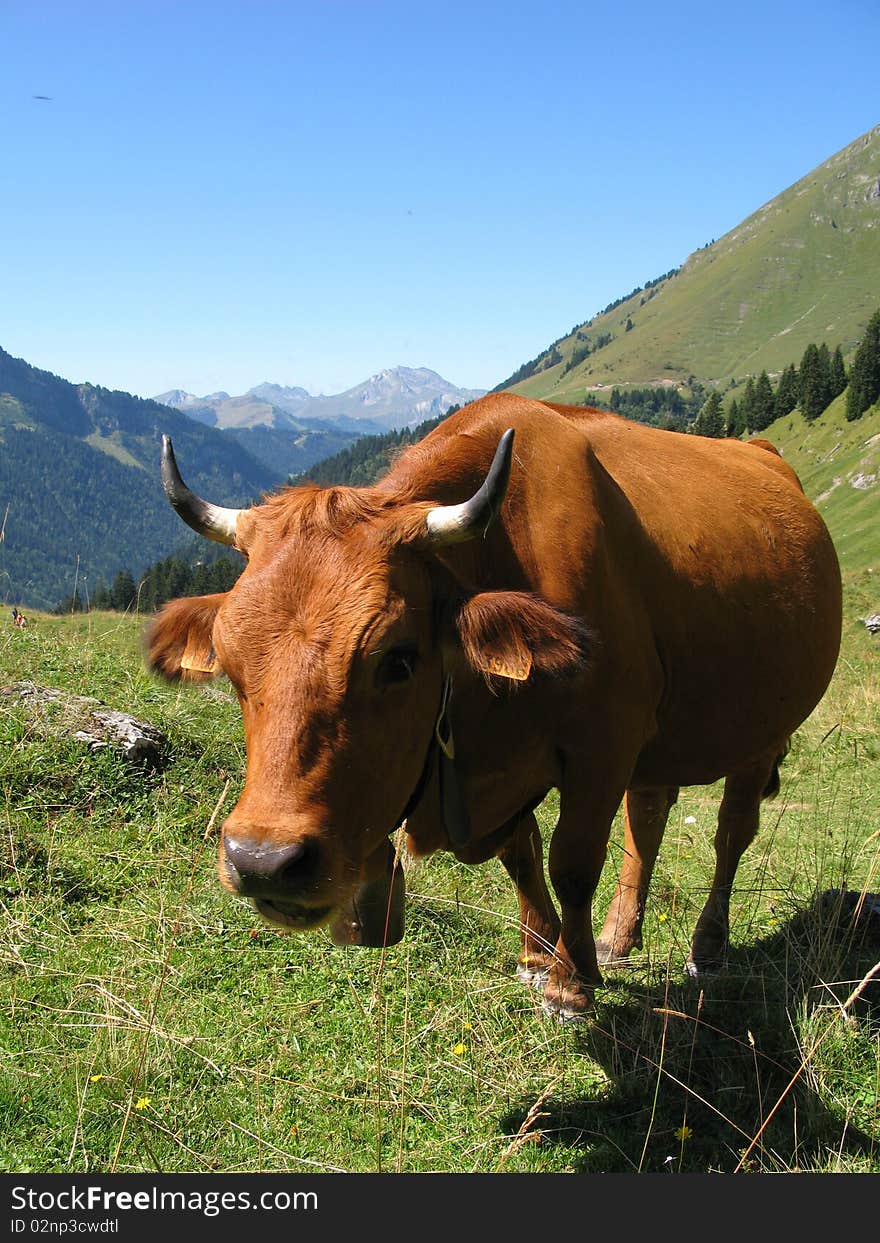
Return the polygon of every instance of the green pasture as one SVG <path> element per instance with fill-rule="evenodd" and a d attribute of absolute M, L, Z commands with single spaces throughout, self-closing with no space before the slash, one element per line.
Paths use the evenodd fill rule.
<path fill-rule="evenodd" d="M 859 623 L 873 585 L 863 572 L 848 593 L 844 651 L 829 694 L 793 742 L 778 800 L 765 805 L 761 835 L 743 860 L 734 897 L 731 960 L 724 974 L 694 984 L 682 970 L 690 935 L 709 883 L 718 788 L 686 790 L 674 809 L 656 873 L 641 955 L 628 967 L 610 972 L 589 1024 L 561 1026 L 541 1014 L 535 995 L 515 980 L 516 902 L 500 863 L 469 869 L 441 855 L 408 867 L 407 938 L 387 951 L 335 948 L 324 930 L 297 938 L 261 925 L 249 905 L 220 891 L 214 865 L 217 825 L 241 786 L 244 758 L 239 709 L 223 683 L 178 691 L 145 674 L 140 651 L 141 619 L 108 614 L 33 619 L 29 630 L 0 629 L 0 686 L 26 679 L 98 697 L 160 726 L 172 740 L 167 767 L 149 776 L 67 737 L 42 737 L 21 709 L 0 698 L 0 959 L 1 971 L 0 1169 L 8 1171 L 735 1171 L 880 1171 L 878 982 L 866 978 L 880 956 L 878 920 L 855 919 L 840 891 L 880 890 L 877 640 Z M 618 825 L 595 914 L 603 914 L 622 847 Z M 540 811 L 548 836 L 555 810 L 552 796 Z"/>
<path fill-rule="evenodd" d="M 845 394 L 841 394 L 816 420 L 809 422 L 797 411 L 775 421 L 761 434 L 777 446 L 798 473 L 806 493 L 814 501 L 832 533 L 841 562 L 848 575 L 867 575 L 880 574 L 880 503 L 880 402 L 852 423 L 845 420 Z M 871 612 L 880 610 L 880 590 L 879 586 L 874 593 Z"/>

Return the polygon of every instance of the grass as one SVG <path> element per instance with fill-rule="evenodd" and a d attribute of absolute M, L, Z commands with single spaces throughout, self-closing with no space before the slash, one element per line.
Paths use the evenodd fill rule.
<path fill-rule="evenodd" d="M 765 805 L 761 835 L 743 860 L 734 896 L 731 961 L 725 974 L 695 986 L 682 971 L 689 938 L 710 878 L 717 788 L 685 790 L 673 811 L 654 880 L 642 954 L 627 968 L 609 973 L 590 1025 L 561 1027 L 541 1016 L 534 995 L 513 979 L 517 937 L 515 897 L 498 863 L 471 870 L 441 855 L 409 868 L 408 936 L 387 952 L 334 948 L 325 932 L 295 938 L 260 925 L 250 907 L 220 891 L 214 868 L 216 827 L 239 788 L 245 757 L 238 708 L 222 685 L 181 691 L 153 681 L 142 669 L 139 620 L 107 614 L 35 619 L 29 631 L 0 630 L 0 685 L 25 678 L 96 696 L 159 725 L 170 737 L 169 763 L 150 777 L 72 741 L 41 739 L 18 707 L 0 707 L 1 990 L 0 1168 L 9 1171 L 708 1171 L 879 1171 L 877 981 L 845 1004 L 880 956 L 877 924 L 859 923 L 830 891 L 880 890 L 877 644 L 856 621 L 862 601 L 850 602 L 843 657 L 828 695 L 794 742 L 779 800 Z M 622 843 L 618 824 L 595 915 L 604 913 Z M 539 813 L 548 832 L 555 812 L 552 796 Z"/>
<path fill-rule="evenodd" d="M 877 566 L 878 541 L 877 534 L 880 512 L 880 402 L 854 422 L 847 422 L 845 416 L 845 395 L 840 395 L 814 422 L 807 422 L 798 411 L 775 421 L 761 434 L 775 444 L 798 473 L 807 495 L 813 498 L 833 534 L 840 559 L 851 575 L 851 589 L 855 576 L 868 579 L 880 570 Z M 878 601 L 874 598 L 872 612 L 877 610 Z"/>

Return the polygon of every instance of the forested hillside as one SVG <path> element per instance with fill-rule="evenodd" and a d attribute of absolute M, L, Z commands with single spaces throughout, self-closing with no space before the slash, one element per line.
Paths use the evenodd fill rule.
<path fill-rule="evenodd" d="M 186 482 L 219 504 L 246 504 L 284 480 L 283 472 L 270 470 L 226 436 L 158 403 L 86 384 L 76 385 L 0 352 L 0 601 L 47 609 L 72 591 L 75 582 L 93 587 L 100 575 L 108 580 L 124 565 L 136 575 L 180 542 L 180 522 L 164 498 L 159 471 L 161 433 L 171 434 Z"/>
<path fill-rule="evenodd" d="M 357 433 L 331 427 L 314 424 L 299 430 L 288 427 L 278 428 L 260 425 L 256 426 L 224 429 L 223 434 L 235 440 L 245 451 L 271 471 L 287 476 L 294 476 L 306 471 L 314 464 L 340 452 L 357 440 Z"/>
<path fill-rule="evenodd" d="M 372 484 L 387 470 L 396 454 L 403 448 L 420 440 L 461 407 L 454 405 L 449 407 L 442 416 L 425 421 L 414 428 L 399 429 L 380 435 L 365 436 L 346 449 L 314 465 L 297 477 L 290 481 L 295 484 L 310 481 L 323 486 L 339 485 L 362 486 Z"/>

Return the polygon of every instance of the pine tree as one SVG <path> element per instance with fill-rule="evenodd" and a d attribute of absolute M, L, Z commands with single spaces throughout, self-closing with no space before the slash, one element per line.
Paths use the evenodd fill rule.
<path fill-rule="evenodd" d="M 846 403 L 846 416 L 849 421 L 855 421 L 880 398 L 880 309 L 872 317 L 867 326 L 865 334 L 856 351 L 851 368 Z"/>
<path fill-rule="evenodd" d="M 841 348 L 838 344 L 831 358 L 830 369 L 830 399 L 832 400 L 842 393 L 847 388 L 847 376 Z"/>
<path fill-rule="evenodd" d="M 104 581 L 103 577 L 98 577 L 91 599 L 91 608 L 94 610 L 108 610 L 111 608 L 110 595 Z"/>
<path fill-rule="evenodd" d="M 829 403 L 829 382 L 830 360 L 826 346 L 823 354 L 819 347 L 811 343 L 806 347 L 799 370 L 800 387 L 799 404 L 802 413 L 807 421 L 813 421 L 822 413 Z"/>
<path fill-rule="evenodd" d="M 727 437 L 740 438 L 746 430 L 746 425 L 742 410 L 735 398 L 731 403 L 728 413 L 727 424 Z"/>
<path fill-rule="evenodd" d="M 715 438 L 724 438 L 726 429 L 721 398 L 717 391 L 713 391 L 698 415 L 693 426 L 694 432 L 699 435 Z"/>
<path fill-rule="evenodd" d="M 132 574 L 128 569 L 117 572 L 110 589 L 110 600 L 113 609 L 123 612 L 133 607 L 136 596 L 136 589 Z"/>
<path fill-rule="evenodd" d="M 755 415 L 755 383 L 751 375 L 747 381 L 740 405 L 744 422 L 748 431 L 752 431 L 757 430 L 754 423 Z"/>
<path fill-rule="evenodd" d="M 790 413 L 797 407 L 799 399 L 799 379 L 797 369 L 793 364 L 789 364 L 784 370 L 779 380 L 774 399 L 775 411 L 775 417 L 780 418 Z"/>
<path fill-rule="evenodd" d="M 772 386 L 765 369 L 761 374 L 755 386 L 754 392 L 753 421 L 752 431 L 761 431 L 767 428 L 774 419 L 775 415 L 775 404 Z"/>

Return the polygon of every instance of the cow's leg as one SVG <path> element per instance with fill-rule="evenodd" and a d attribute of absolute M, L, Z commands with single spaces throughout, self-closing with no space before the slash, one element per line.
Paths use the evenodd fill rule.
<path fill-rule="evenodd" d="M 545 880 L 541 836 L 534 813 L 529 813 L 519 824 L 514 834 L 498 852 L 498 856 L 516 887 L 519 901 L 521 929 L 521 947 L 517 976 L 522 981 L 540 987 L 547 978 L 560 930 L 560 922 Z"/>
<path fill-rule="evenodd" d="M 594 988 L 602 984 L 592 930 L 591 903 L 604 864 L 611 824 L 622 799 L 633 765 L 622 766 L 623 749 L 602 755 L 579 756 L 577 785 L 564 784 L 560 791 L 560 817 L 551 841 L 549 859 L 550 878 L 561 908 L 561 928 L 551 969 L 544 987 L 544 1007 L 562 1019 L 582 1017 L 592 1002 Z"/>
<path fill-rule="evenodd" d="M 625 959 L 633 949 L 640 949 L 642 945 L 641 929 L 647 895 L 656 858 L 670 809 L 678 798 L 678 787 L 658 787 L 649 789 L 627 790 L 625 802 L 625 822 L 624 855 L 618 884 L 596 944 L 598 962 L 604 964 Z"/>
<path fill-rule="evenodd" d="M 718 826 L 715 838 L 716 866 L 709 896 L 697 923 L 687 964 L 688 973 L 695 976 L 704 971 L 718 970 L 726 961 L 729 933 L 729 904 L 732 885 L 740 858 L 758 830 L 760 801 L 766 792 L 778 758 L 775 753 L 747 771 L 727 777 L 719 811 Z"/>

